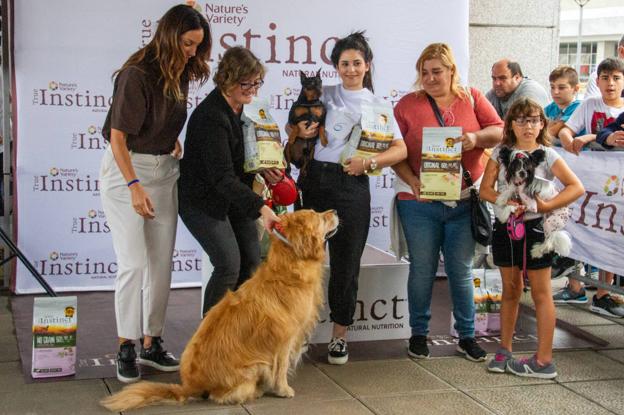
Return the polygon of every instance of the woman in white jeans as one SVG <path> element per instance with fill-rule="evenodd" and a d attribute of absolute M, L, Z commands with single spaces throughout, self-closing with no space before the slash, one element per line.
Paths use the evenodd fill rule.
<path fill-rule="evenodd" d="M 208 60 L 211 48 L 210 27 L 203 16 L 191 7 L 179 4 L 171 9 L 160 19 L 153 41 L 132 55 L 116 73 L 113 101 L 103 128 L 103 135 L 110 143 L 101 164 L 100 179 L 102 203 L 111 231 L 118 267 L 115 289 L 115 311 L 120 348 L 117 358 L 117 376 L 120 381 L 128 383 L 140 380 L 133 340 L 142 339 L 141 350 L 138 362 L 165 371 L 177 371 L 180 363 L 165 352 L 161 344 L 171 278 L 172 256 L 175 240 L 177 221 L 177 183 L 181 148 L 178 138 L 186 119 L 186 106 L 189 81 L 205 82 L 209 75 Z"/>

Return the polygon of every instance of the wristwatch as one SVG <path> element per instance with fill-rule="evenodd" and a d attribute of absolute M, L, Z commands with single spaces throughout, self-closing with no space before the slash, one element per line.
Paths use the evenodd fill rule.
<path fill-rule="evenodd" d="M 370 161 L 370 167 L 369 165 L 370 170 L 377 170 L 377 162 L 375 158 L 371 158 Z"/>

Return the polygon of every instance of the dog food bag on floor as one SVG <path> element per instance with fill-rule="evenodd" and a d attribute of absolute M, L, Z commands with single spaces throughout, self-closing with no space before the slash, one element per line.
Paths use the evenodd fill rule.
<path fill-rule="evenodd" d="M 245 105 L 241 117 L 243 123 L 243 133 L 245 157 L 244 168 L 246 172 L 258 172 L 263 169 L 272 167 L 282 169 L 286 168 L 278 125 L 269 112 L 269 105 L 268 100 L 259 98 L 254 98 L 250 104 Z"/>
<path fill-rule="evenodd" d="M 75 374 L 76 353 L 77 317 L 77 296 L 66 296 L 64 297 L 43 297 L 34 299 L 33 322 L 32 370 L 31 374 L 33 378 L 55 377 Z"/>
<path fill-rule="evenodd" d="M 360 157 L 366 159 L 371 158 L 378 154 L 383 152 L 389 148 L 394 137 L 394 118 L 392 106 L 389 104 L 383 104 L 363 103 L 360 123 L 355 125 L 351 132 L 345 149 L 341 155 L 341 163 L 344 165 L 347 159 L 354 157 Z M 381 168 L 376 170 L 368 171 L 368 175 L 376 176 L 381 174 Z"/>

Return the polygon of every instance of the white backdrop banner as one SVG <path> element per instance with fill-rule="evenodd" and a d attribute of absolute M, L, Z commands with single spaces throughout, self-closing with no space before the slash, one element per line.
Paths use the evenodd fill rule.
<path fill-rule="evenodd" d="M 168 0 L 102 0 L 89 2 L 22 0 L 15 2 L 14 54 L 17 107 L 16 168 L 18 245 L 55 290 L 62 291 L 112 289 L 116 266 L 109 229 L 100 204 L 98 175 L 100 159 L 106 146 L 101 134 L 101 127 L 111 102 L 112 88 L 111 76 L 135 50 L 149 42 L 155 31 L 158 18 L 169 8 L 179 2 Z M 337 84 L 339 78 L 329 59 L 335 40 L 355 30 L 365 30 L 374 52 L 374 77 L 375 93 L 394 104 L 410 90 L 415 78 L 415 61 L 424 47 L 433 42 L 447 42 L 454 50 L 462 77 L 466 81 L 468 70 L 468 2 L 460 0 L 442 2 L 435 0 L 381 2 L 372 0 L 318 1 L 311 7 L 304 2 L 305 15 L 293 0 L 248 1 L 197 1 L 210 23 L 213 34 L 212 68 L 226 49 L 234 45 L 242 45 L 251 49 L 268 67 L 266 82 L 259 94 L 270 99 L 274 117 L 283 127 L 290 106 L 299 94 L 299 69 L 311 74 L 320 68 L 324 84 Z M 389 247 L 388 222 L 393 175 L 387 168 L 382 176 L 371 179 L 372 213 L 369 243 L 385 250 Z M 200 283 L 201 249 L 180 222 L 174 255 L 173 286 L 196 286 Z M 43 292 L 24 267 L 18 263 L 15 288 L 18 293 Z M 187 107 L 190 113 L 212 88 L 212 84 L 190 90 Z"/>
<path fill-rule="evenodd" d="M 565 229 L 571 234 L 573 242 L 570 257 L 595 266 L 600 269 L 621 274 L 624 266 L 624 152 L 582 152 L 580 156 L 576 156 L 559 149 L 561 154 L 571 169 L 578 175 L 585 187 L 585 194 L 572 205 L 572 216 Z"/>

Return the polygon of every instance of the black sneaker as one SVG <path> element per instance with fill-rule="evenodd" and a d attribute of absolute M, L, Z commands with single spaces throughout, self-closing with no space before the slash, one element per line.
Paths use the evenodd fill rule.
<path fill-rule="evenodd" d="M 475 362 L 486 361 L 487 354 L 477 343 L 475 339 L 470 337 L 460 339 L 456 349 L 458 352 L 464 354 L 467 359 Z"/>
<path fill-rule="evenodd" d="M 427 337 L 422 335 L 414 335 L 409 338 L 408 355 L 411 357 L 418 359 L 426 359 L 430 357 L 430 353 L 427 344 Z"/>
<path fill-rule="evenodd" d="M 141 377 L 136 362 L 136 355 L 134 343 L 129 340 L 120 345 L 120 350 L 117 356 L 117 376 L 118 380 L 124 383 L 131 383 L 139 381 Z"/>
<path fill-rule="evenodd" d="M 152 367 L 162 371 L 171 372 L 179 370 L 179 361 L 177 360 L 161 347 L 162 339 L 159 337 L 153 337 L 151 346 L 146 350 L 143 346 L 143 339 L 141 339 L 142 346 L 138 363 Z"/>
<path fill-rule="evenodd" d="M 553 262 L 551 273 L 551 279 L 556 279 L 568 276 L 572 274 L 579 274 L 583 268 L 583 264 L 570 258 L 564 257 L 557 257 Z"/>
<path fill-rule="evenodd" d="M 599 314 L 614 318 L 620 318 L 624 317 L 624 307 L 621 306 L 614 301 L 609 294 L 607 294 L 599 298 L 595 295 L 593 296 L 592 303 L 590 307 L 590 311 Z"/>
<path fill-rule="evenodd" d="M 348 349 L 347 344 L 345 339 L 341 338 L 333 337 L 328 346 L 328 363 L 335 365 L 341 365 L 347 363 L 348 359 Z"/>

